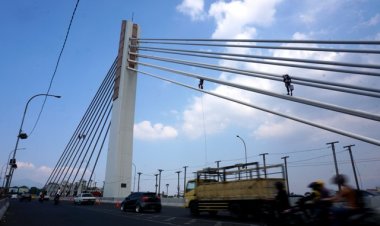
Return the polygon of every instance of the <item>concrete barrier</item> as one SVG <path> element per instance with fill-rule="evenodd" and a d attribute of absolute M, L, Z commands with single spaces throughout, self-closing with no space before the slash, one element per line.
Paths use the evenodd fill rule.
<path fill-rule="evenodd" d="M 161 202 L 163 206 L 169 206 L 184 207 L 185 201 L 183 198 L 161 198 Z"/>
<path fill-rule="evenodd" d="M 164 206 L 172 206 L 183 207 L 184 205 L 184 199 L 182 198 L 166 198 L 162 197 L 161 200 L 161 204 Z M 121 198 L 109 198 L 101 197 L 103 198 L 99 198 L 99 203 L 120 203 L 125 199 Z"/>
<path fill-rule="evenodd" d="M 184 202 L 185 204 L 184 198 L 167 198 L 161 197 L 161 202 L 163 206 L 167 206 L 184 207 Z M 374 196 L 372 197 L 365 197 L 365 201 L 368 207 L 378 210 L 380 214 L 380 196 Z M 113 203 L 115 204 L 123 202 L 123 198 L 112 198 L 98 197 L 97 200 L 97 204 L 106 203 Z M 296 202 L 300 197 L 290 197 L 290 202 L 292 206 L 294 206 Z M 70 197 L 66 197 L 62 199 L 65 200 L 70 201 Z M 8 207 L 9 205 L 9 200 L 8 202 Z"/>
<path fill-rule="evenodd" d="M 8 208 L 10 204 L 9 203 L 9 198 L 4 198 L 0 200 L 0 220 L 2 219 Z"/>
<path fill-rule="evenodd" d="M 367 207 L 377 210 L 378 213 L 380 213 L 380 196 L 372 196 L 370 197 L 365 197 L 364 200 L 367 206 Z"/>

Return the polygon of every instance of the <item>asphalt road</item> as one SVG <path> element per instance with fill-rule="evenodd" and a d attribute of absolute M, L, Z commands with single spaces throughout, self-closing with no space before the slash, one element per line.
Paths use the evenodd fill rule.
<path fill-rule="evenodd" d="M 226 214 L 222 214 L 214 217 L 209 216 L 206 214 L 196 218 L 191 217 L 187 208 L 163 206 L 162 213 L 144 213 L 122 212 L 112 204 L 103 204 L 91 206 L 87 205 L 83 206 L 74 205 L 70 202 L 61 201 L 58 205 L 54 205 L 52 201 L 41 203 L 35 200 L 28 202 L 21 202 L 17 200 L 11 200 L 11 204 L 4 218 L 0 224 L 2 226 L 18 226 L 23 225 L 34 226 L 68 226 L 72 225 L 89 226 L 117 226 L 122 225 L 135 226 L 178 225 L 211 226 L 242 226 L 247 225 L 258 226 L 251 220 L 239 220 Z"/>

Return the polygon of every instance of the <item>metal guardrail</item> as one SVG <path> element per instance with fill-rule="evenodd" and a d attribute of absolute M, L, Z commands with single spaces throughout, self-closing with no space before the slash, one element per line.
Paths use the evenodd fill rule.
<path fill-rule="evenodd" d="M 8 208 L 10 204 L 9 203 L 9 198 L 2 198 L 4 199 L 0 199 L 0 220 L 2 219 Z"/>

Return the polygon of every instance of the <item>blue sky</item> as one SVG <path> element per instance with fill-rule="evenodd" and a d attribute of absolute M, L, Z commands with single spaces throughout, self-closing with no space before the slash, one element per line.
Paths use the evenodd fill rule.
<path fill-rule="evenodd" d="M 309 0 L 215 1 L 202 0 L 182 1 L 123 1 L 81 0 L 79 4 L 66 46 L 50 94 L 62 95 L 61 99 L 49 98 L 38 125 L 29 138 L 20 142 L 19 146 L 27 149 L 16 152 L 19 166 L 14 175 L 14 184 L 43 184 L 56 163 L 117 54 L 121 20 L 133 18 L 141 29 L 141 38 L 228 38 L 352 40 L 380 40 L 380 2 L 367 0 L 348 1 L 328 0 L 322 2 Z M 315 179 L 323 179 L 332 188 L 328 181 L 335 171 L 332 161 L 331 149 L 325 143 L 338 140 L 337 148 L 340 171 L 348 175 L 353 183 L 352 171 L 347 152 L 342 152 L 344 145 L 355 144 L 353 151 L 363 188 L 373 188 L 380 185 L 380 176 L 374 172 L 380 172 L 380 148 L 375 146 L 261 112 L 139 74 L 135 117 L 134 162 L 141 173 L 141 186 L 143 190 L 154 190 L 154 175 L 159 168 L 163 169 L 162 184 L 169 184 L 170 193 L 176 192 L 177 176 L 174 172 L 188 166 L 188 173 L 207 166 L 215 166 L 215 160 L 222 160 L 221 165 L 235 164 L 244 161 L 244 146 L 236 136 L 240 135 L 246 142 L 249 161 L 263 161 L 258 154 L 267 152 L 267 164 L 282 163 L 281 156 L 289 155 L 289 173 L 291 190 L 298 193 L 305 191 L 308 183 Z M 76 1 L 18 0 L 3 0 L 0 10 L 0 60 L 0 104 L 0 166 L 6 163 L 9 153 L 13 150 L 26 101 L 33 95 L 46 92 Z M 205 89 L 249 101 L 261 106 L 374 138 L 380 139 L 378 123 L 234 89 L 205 82 Z M 286 73 L 317 79 L 341 82 L 375 88 L 379 87 L 378 79 L 361 76 L 340 74 L 263 65 L 251 65 L 209 60 L 218 65 L 239 66 L 249 69 L 281 74 Z M 294 93 L 298 96 L 380 114 L 380 103 L 376 98 L 362 97 L 297 86 Z M 358 57 L 349 54 L 278 51 L 266 51 L 252 50 L 249 54 L 268 54 L 274 56 L 363 63 L 379 63 L 379 57 L 371 55 Z M 238 83 L 247 84 L 275 92 L 285 93 L 282 83 L 190 68 L 185 70 Z M 37 98 L 30 104 L 23 129 L 29 134 L 36 120 L 43 98 Z M 96 181 L 101 184 L 104 179 L 106 159 L 104 153 L 95 174 Z M 198 81 L 170 76 L 195 87 Z"/>

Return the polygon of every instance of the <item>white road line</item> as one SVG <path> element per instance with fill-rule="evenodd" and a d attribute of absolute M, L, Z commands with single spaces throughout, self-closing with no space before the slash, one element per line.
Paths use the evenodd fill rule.
<path fill-rule="evenodd" d="M 171 221 L 175 219 L 176 219 L 176 217 L 173 217 L 169 218 L 163 221 Z"/>
<path fill-rule="evenodd" d="M 196 219 L 191 219 L 191 220 L 183 224 L 192 224 L 196 222 Z"/>

